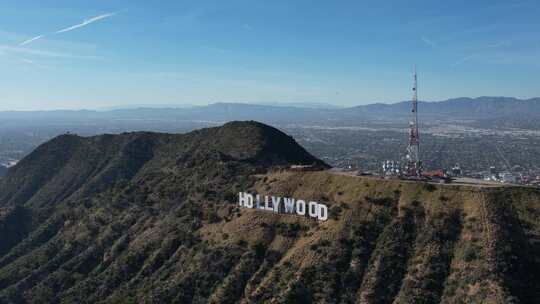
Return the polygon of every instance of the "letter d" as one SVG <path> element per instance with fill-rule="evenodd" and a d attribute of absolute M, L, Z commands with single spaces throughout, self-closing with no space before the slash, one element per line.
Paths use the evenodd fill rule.
<path fill-rule="evenodd" d="M 329 220 L 328 219 L 328 209 L 326 205 L 320 204 L 317 206 L 318 220 L 323 221 Z"/>

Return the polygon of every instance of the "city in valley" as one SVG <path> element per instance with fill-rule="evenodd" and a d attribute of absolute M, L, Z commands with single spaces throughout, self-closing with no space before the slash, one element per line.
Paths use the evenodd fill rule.
<path fill-rule="evenodd" d="M 442 170 L 451 177 L 467 177 L 480 180 L 514 184 L 533 185 L 540 185 L 540 132 L 536 130 L 495 130 L 447 124 L 427 126 L 421 134 L 422 142 L 421 154 L 426 169 L 430 171 Z M 378 175 L 382 174 L 382 164 L 387 160 L 399 159 L 406 146 L 407 130 L 389 124 L 385 126 L 378 125 L 367 127 L 327 127 L 317 126 L 297 128 L 291 127 L 286 128 L 289 133 L 294 135 L 308 150 L 338 168 L 351 171 L 356 171 L 360 174 L 369 174 Z"/>
<path fill-rule="evenodd" d="M 19 113 L 20 117 L 6 121 L 6 127 L 0 130 L 0 164 L 5 167 L 11 167 L 40 144 L 58 135 L 70 133 L 86 136 L 104 133 L 119 133 L 140 130 L 163 132 L 184 133 L 198 128 L 216 126 L 228 120 L 258 120 L 272 125 L 293 136 L 304 148 L 333 167 L 362 174 L 384 175 L 383 164 L 388 161 L 398 162 L 403 159 L 408 144 L 410 115 L 407 110 L 410 100 L 394 105 L 384 105 L 381 109 L 367 110 L 363 107 L 328 109 L 271 105 L 220 104 L 184 109 L 134 109 L 109 112 L 74 111 L 43 117 L 33 122 L 27 119 L 32 113 Z M 419 124 L 420 154 L 424 172 L 455 178 L 471 178 L 475 181 L 530 185 L 540 185 L 540 120 L 530 119 L 518 113 L 510 113 L 503 118 L 495 113 L 485 113 L 485 117 L 468 115 L 469 109 L 454 108 L 451 115 L 435 107 L 451 107 L 456 101 L 451 100 L 438 103 L 419 103 Z M 502 102 L 500 98 L 470 99 L 470 108 Z M 516 111 L 524 111 L 518 107 L 538 107 L 539 100 L 524 101 L 512 99 L 503 99 L 517 104 Z"/>

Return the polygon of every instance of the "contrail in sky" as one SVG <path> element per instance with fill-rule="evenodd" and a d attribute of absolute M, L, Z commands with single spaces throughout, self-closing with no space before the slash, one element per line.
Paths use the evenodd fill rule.
<path fill-rule="evenodd" d="M 115 13 L 106 13 L 108 14 L 104 14 L 85 20 L 82 23 L 63 29 L 56 32 L 54 33 L 57 34 L 67 32 L 86 26 L 97 21 L 111 17 L 117 14 Z"/>
<path fill-rule="evenodd" d="M 23 42 L 18 45 L 19 46 L 23 46 L 32 42 L 40 39 L 46 35 L 40 35 L 35 37 L 34 37 Z"/>
<path fill-rule="evenodd" d="M 106 13 L 108 14 L 104 14 L 93 17 L 82 22 L 78 24 L 62 29 L 51 34 L 58 34 L 68 32 L 76 29 L 81 28 L 98 21 L 101 20 L 111 17 L 117 14 L 118 13 Z M 22 42 L 17 46 L 23 46 L 31 43 L 44 37 L 48 35 L 49 34 L 44 34 L 32 38 Z"/>

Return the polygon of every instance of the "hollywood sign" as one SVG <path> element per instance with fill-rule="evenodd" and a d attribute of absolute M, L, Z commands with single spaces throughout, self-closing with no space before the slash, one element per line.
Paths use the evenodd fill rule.
<path fill-rule="evenodd" d="M 268 211 L 283 214 L 293 214 L 313 218 L 322 221 L 326 221 L 328 218 L 328 210 L 327 206 L 313 201 L 307 202 L 303 200 L 297 200 L 293 198 L 289 198 L 276 196 L 262 196 L 257 194 L 255 195 L 244 192 L 239 192 L 239 206 L 247 208 Z"/>

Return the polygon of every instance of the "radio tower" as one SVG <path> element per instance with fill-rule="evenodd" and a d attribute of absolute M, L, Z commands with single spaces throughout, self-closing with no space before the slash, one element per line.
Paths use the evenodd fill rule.
<path fill-rule="evenodd" d="M 419 141 L 418 118 L 418 107 L 417 78 L 416 65 L 414 68 L 414 82 L 413 89 L 412 106 L 411 119 L 409 125 L 410 125 L 409 138 L 406 154 L 405 165 L 405 175 L 412 177 L 420 177 L 422 173 L 421 163 L 419 153 Z"/>

